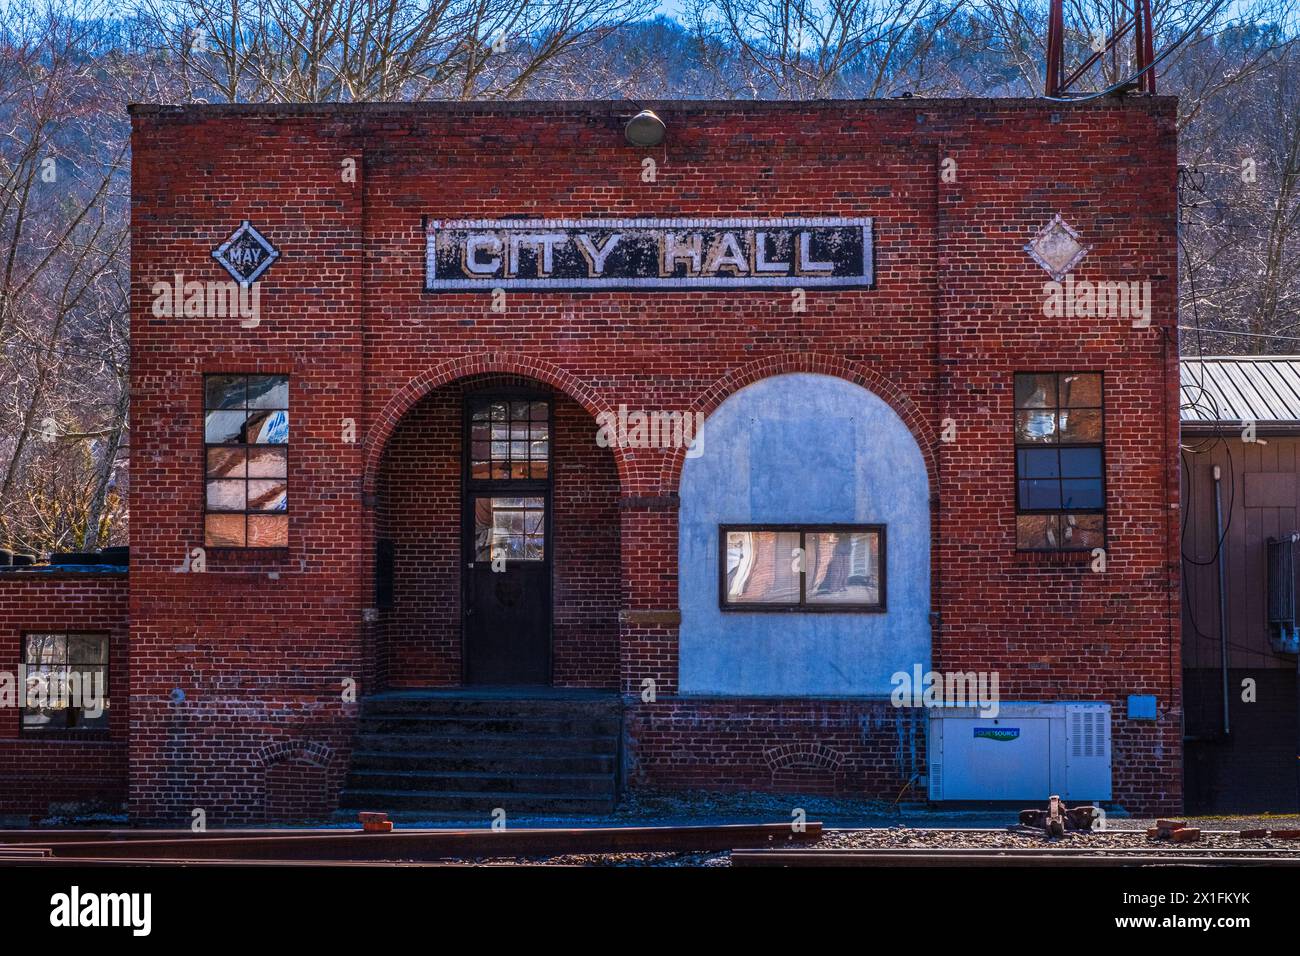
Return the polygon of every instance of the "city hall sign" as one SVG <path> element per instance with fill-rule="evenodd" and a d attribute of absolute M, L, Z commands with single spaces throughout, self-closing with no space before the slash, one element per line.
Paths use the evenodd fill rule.
<path fill-rule="evenodd" d="M 810 218 L 806 219 L 607 219 L 573 220 L 518 219 L 431 221 L 426 226 L 426 291 L 525 289 L 531 290 L 869 287 L 874 280 L 872 219 Z"/>

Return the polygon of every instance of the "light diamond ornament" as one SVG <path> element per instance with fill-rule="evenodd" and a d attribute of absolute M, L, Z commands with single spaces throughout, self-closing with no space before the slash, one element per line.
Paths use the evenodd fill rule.
<path fill-rule="evenodd" d="M 281 255 L 260 232 L 245 219 L 239 227 L 222 245 L 212 252 L 212 256 L 237 281 L 243 286 L 251 285 Z"/>
<path fill-rule="evenodd" d="M 1092 248 L 1083 244 L 1078 233 L 1057 214 L 1024 248 L 1035 262 L 1047 271 L 1058 283 L 1082 260 Z"/>

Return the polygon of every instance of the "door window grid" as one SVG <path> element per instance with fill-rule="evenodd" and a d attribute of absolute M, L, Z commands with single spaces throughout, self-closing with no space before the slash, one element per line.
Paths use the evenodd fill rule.
<path fill-rule="evenodd" d="M 475 540 L 476 560 L 487 561 L 503 558 L 508 561 L 542 561 L 545 557 L 545 503 L 542 497 L 493 497 L 483 496 L 475 498 Z"/>
<path fill-rule="evenodd" d="M 550 428 L 548 403 L 543 400 L 494 400 L 472 409 L 470 428 L 470 478 L 477 480 L 546 480 L 549 476 Z"/>

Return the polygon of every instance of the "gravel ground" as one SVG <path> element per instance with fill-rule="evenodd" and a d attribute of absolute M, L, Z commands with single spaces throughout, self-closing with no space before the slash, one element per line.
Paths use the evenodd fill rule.
<path fill-rule="evenodd" d="M 1204 832 L 1199 841 L 1182 844 L 1148 839 L 1145 830 L 1127 829 L 1112 829 L 1096 833 L 1067 832 L 1064 837 L 1053 840 L 1040 833 L 1018 829 L 993 832 L 925 830 L 896 827 L 887 829 L 833 831 L 825 834 L 816 847 L 863 848 L 984 848 L 991 849 L 1014 848 L 1073 848 L 1101 850 L 1123 848 L 1135 848 L 1161 852 L 1210 852 L 1216 849 L 1265 849 L 1288 850 L 1300 858 L 1300 841 L 1268 838 L 1243 840 L 1237 837 L 1235 831 L 1227 833 Z"/>
<path fill-rule="evenodd" d="M 1271 838 L 1242 840 L 1236 834 L 1236 830 L 1260 827 L 1268 829 L 1300 829 L 1300 817 L 1217 817 L 1213 818 L 1181 818 L 1202 829 L 1200 842 L 1181 844 L 1147 839 L 1145 827 L 1155 821 L 1124 821 L 1125 826 L 1095 833 L 1068 832 L 1063 838 L 1052 840 L 1043 834 L 1023 828 L 946 830 L 896 826 L 887 828 L 826 830 L 813 848 L 873 849 L 878 848 L 948 849 L 961 848 L 1002 849 L 1017 848 L 1034 849 L 1073 848 L 1103 851 L 1107 849 L 1142 849 L 1157 853 L 1189 853 L 1199 856 L 1214 856 L 1219 849 L 1287 850 L 1300 859 L 1300 841 Z M 570 855 L 546 858 L 501 858 L 466 862 L 497 864 L 633 867 L 696 867 L 731 866 L 727 853 L 652 853 L 592 854 Z M 1142 830 L 1131 825 L 1141 822 Z"/>

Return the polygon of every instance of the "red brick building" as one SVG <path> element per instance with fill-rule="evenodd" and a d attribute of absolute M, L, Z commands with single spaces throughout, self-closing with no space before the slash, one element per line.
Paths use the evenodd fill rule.
<path fill-rule="evenodd" d="M 1172 99 L 1131 97 L 1070 105 L 1018 100 L 653 104 L 668 128 L 661 145 L 629 146 L 626 103 L 133 108 L 132 498 L 128 617 L 120 576 L 89 590 L 71 576 L 0 575 L 1 651 L 12 661 L 25 633 L 50 629 L 112 632 L 111 730 L 28 793 L 32 813 L 102 765 L 137 820 L 235 822 L 327 814 L 338 806 L 524 812 L 546 803 L 521 778 L 580 809 L 611 794 L 595 777 L 617 774 L 619 787 L 754 789 L 925 799 L 927 708 L 891 704 L 899 672 L 996 674 L 1001 700 L 1110 703 L 1115 804 L 1161 812 L 1181 806 L 1178 554 L 1175 121 Z M 14 716 L 0 729 L 5 781 L 62 744 L 21 731 Z M 440 790 L 455 798 L 432 805 L 408 794 Z M 1152 715 L 1129 709 L 1131 695 L 1157 701 Z"/>

